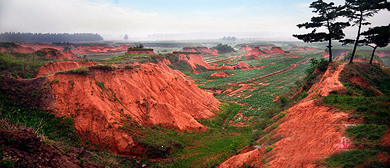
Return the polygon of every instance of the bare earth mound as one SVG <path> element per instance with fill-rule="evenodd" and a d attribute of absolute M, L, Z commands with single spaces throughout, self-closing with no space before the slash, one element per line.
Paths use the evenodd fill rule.
<path fill-rule="evenodd" d="M 328 156 L 340 151 L 338 148 L 343 137 L 344 129 L 343 124 L 348 123 L 347 118 L 349 114 L 342 112 L 336 112 L 330 107 L 319 105 L 314 102 L 317 100 L 312 98 L 319 94 L 323 96 L 328 95 L 330 91 L 339 90 L 345 87 L 338 81 L 339 75 L 345 64 L 341 64 L 333 72 L 329 66 L 322 79 L 311 88 L 307 97 L 288 109 L 289 113 L 284 118 L 280 120 L 278 128 L 274 130 L 270 133 L 271 137 L 281 139 L 273 144 L 275 147 L 268 153 L 264 150 L 270 146 L 261 146 L 248 152 L 231 157 L 218 167 L 234 167 L 246 165 L 252 165 L 256 167 L 264 167 L 266 163 L 271 167 L 279 168 L 280 167 L 314 167 L 319 166 L 312 162 L 317 160 L 321 160 Z"/>
<path fill-rule="evenodd" d="M 252 56 L 253 57 L 265 54 L 264 52 L 259 49 L 259 47 L 255 47 L 254 49 L 248 51 L 245 55 L 246 56 Z"/>
<path fill-rule="evenodd" d="M 227 74 L 223 72 L 218 72 L 220 73 L 214 73 L 209 76 L 212 77 L 229 77 L 229 75 L 227 75 Z"/>
<path fill-rule="evenodd" d="M 75 127 L 79 134 L 85 136 L 94 143 L 105 144 L 109 145 L 111 151 L 122 154 L 131 154 L 130 149 L 137 144 L 133 141 L 132 137 L 119 128 L 129 120 L 138 124 L 147 126 L 160 124 L 182 130 L 205 130 L 206 128 L 196 120 L 198 119 L 209 118 L 215 115 L 211 110 L 218 109 L 219 102 L 210 94 L 200 89 L 187 80 L 182 76 L 168 72 L 160 68 L 155 64 L 142 64 L 139 69 L 125 70 L 110 70 L 110 67 L 90 67 L 88 75 L 70 74 L 56 74 L 48 77 L 52 81 L 58 79 L 58 83 L 52 82 L 52 89 L 56 99 L 57 108 L 55 110 L 57 116 L 73 116 L 75 123 Z"/>
<path fill-rule="evenodd" d="M 269 51 L 269 53 L 286 53 L 279 47 L 272 47 Z"/>
<path fill-rule="evenodd" d="M 218 51 L 213 51 L 211 50 L 207 47 L 202 47 L 198 46 L 196 47 L 184 47 L 183 50 L 185 52 L 199 52 L 204 55 L 206 55 L 219 56 Z"/>

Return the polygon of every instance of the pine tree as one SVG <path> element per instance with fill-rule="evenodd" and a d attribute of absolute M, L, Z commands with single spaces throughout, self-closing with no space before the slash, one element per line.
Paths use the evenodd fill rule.
<path fill-rule="evenodd" d="M 389 44 L 390 40 L 390 24 L 387 26 L 380 26 L 372 28 L 368 28 L 370 29 L 366 31 L 361 33 L 361 35 L 365 36 L 365 38 L 364 43 L 369 46 L 373 47 L 373 50 L 371 58 L 369 63 L 372 64 L 373 59 L 375 51 L 377 48 L 378 47 L 385 47 Z M 369 44 L 373 44 L 373 46 L 371 45 Z"/>
<path fill-rule="evenodd" d="M 342 30 L 346 27 L 350 26 L 348 22 L 336 22 L 336 18 L 340 17 L 345 15 L 344 8 L 343 6 L 335 6 L 333 2 L 327 3 L 320 0 L 311 3 L 309 7 L 314 9 L 313 12 L 318 14 L 318 16 L 312 17 L 310 23 L 308 22 L 301 24 L 296 25 L 300 28 L 304 27 L 307 29 L 314 28 L 311 33 L 298 35 L 294 34 L 293 36 L 305 42 L 319 42 L 328 41 L 329 55 L 329 62 L 332 62 L 332 40 L 338 40 L 342 39 L 345 35 Z M 317 28 L 321 27 L 325 27 L 329 32 L 317 32 Z"/>
<path fill-rule="evenodd" d="M 358 26 L 358 28 L 357 35 L 355 40 L 348 39 L 344 40 L 340 40 L 345 43 L 349 43 L 353 42 L 354 43 L 354 47 L 352 53 L 351 58 L 349 63 L 352 63 L 355 55 L 356 49 L 359 44 L 360 43 L 364 43 L 364 40 L 360 40 L 362 26 L 366 25 L 370 25 L 372 23 L 365 21 L 368 19 L 367 18 L 371 17 L 376 13 L 378 12 L 380 7 L 377 5 L 383 3 L 383 0 L 346 0 L 346 5 L 348 13 L 347 16 L 350 19 L 348 20 L 354 22 L 353 26 Z"/>

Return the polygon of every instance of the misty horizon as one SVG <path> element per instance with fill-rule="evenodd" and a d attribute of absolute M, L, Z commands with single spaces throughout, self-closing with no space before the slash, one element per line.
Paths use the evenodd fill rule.
<path fill-rule="evenodd" d="M 297 41 L 291 34 L 309 33 L 312 30 L 300 29 L 295 25 L 310 21 L 311 16 L 316 16 L 309 7 L 312 0 L 283 1 L 279 0 L 270 2 L 249 0 L 234 1 L 227 3 L 221 0 L 211 1 L 202 0 L 198 1 L 184 1 L 170 0 L 161 2 L 153 0 L 138 1 L 104 0 L 93 1 L 89 0 L 47 0 L 35 1 L 12 0 L 0 2 L 0 33 L 8 32 L 35 33 L 96 33 L 102 35 L 105 40 L 121 40 L 126 33 L 129 37 L 128 41 L 135 40 L 186 40 L 209 39 L 218 39 L 226 36 L 233 36 L 239 39 L 253 38 L 258 39 Z M 367 20 L 372 22 L 372 26 L 364 26 L 363 30 L 373 26 L 386 25 L 390 22 L 389 11 L 381 11 Z M 355 38 L 357 27 L 350 27 L 345 29 L 346 38 Z M 336 0 L 334 4 L 339 5 L 345 2 L 341 0 Z"/>

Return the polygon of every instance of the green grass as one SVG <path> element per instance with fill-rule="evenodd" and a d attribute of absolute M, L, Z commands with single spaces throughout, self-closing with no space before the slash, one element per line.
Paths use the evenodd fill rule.
<path fill-rule="evenodd" d="M 364 149 L 362 150 L 352 150 L 333 155 L 325 160 L 325 165 L 328 167 L 354 167 L 361 164 L 365 163 L 370 160 L 374 159 L 374 156 L 379 152 L 376 150 L 368 150 Z"/>
<path fill-rule="evenodd" d="M 247 141 L 251 134 L 251 129 L 247 127 L 242 128 L 238 128 L 228 125 L 229 120 L 240 110 L 241 106 L 232 103 L 228 103 L 221 106 L 221 111 L 217 112 L 217 117 L 210 119 L 206 119 L 199 121 L 207 127 L 207 131 L 197 131 L 193 132 L 185 131 L 178 131 L 161 126 L 153 126 L 150 128 L 142 126 L 138 126 L 131 122 L 121 128 L 129 132 L 129 135 L 133 135 L 133 138 L 142 144 L 147 148 L 143 156 L 146 158 L 167 157 L 169 156 L 169 160 L 156 163 L 154 166 L 159 167 L 215 167 L 247 144 Z M 137 134 L 132 134 L 133 132 L 137 132 Z"/>
<path fill-rule="evenodd" d="M 286 59 L 278 64 L 274 65 L 269 65 L 261 69 L 254 69 L 246 71 L 243 71 L 239 72 L 232 76 L 211 81 L 197 87 L 204 88 L 223 88 L 223 86 L 225 86 L 229 83 L 234 83 L 251 79 L 269 74 L 283 69 L 288 67 L 292 64 L 306 59 L 304 58 L 289 58 L 291 59 Z"/>
<path fill-rule="evenodd" d="M 14 76 L 18 75 L 19 76 L 25 79 L 30 78 L 34 78 L 38 72 L 39 68 L 43 65 L 44 65 L 46 60 L 42 60 L 31 56 L 31 55 L 20 53 L 0 53 L 0 71 L 4 71 L 5 70 L 9 72 Z"/>
<path fill-rule="evenodd" d="M 0 118 L 4 120 L 8 120 L 12 122 L 17 123 L 24 126 L 29 127 L 34 129 L 38 135 L 42 135 L 46 137 L 51 140 L 57 141 L 61 140 L 61 141 L 73 146 L 80 146 L 81 142 L 79 137 L 74 127 L 74 122 L 72 118 L 66 117 L 55 117 L 54 115 L 39 109 L 34 108 L 30 108 L 24 107 L 14 102 L 7 100 L 7 98 L 1 95 L 0 100 L 0 104 L 1 109 Z"/>
<path fill-rule="evenodd" d="M 350 128 L 346 131 L 346 135 L 352 139 L 355 145 L 365 147 L 362 149 L 355 149 L 337 154 L 331 156 L 325 160 L 324 165 L 331 167 L 351 167 L 364 165 L 366 167 L 385 167 L 384 164 L 378 161 L 376 156 L 381 153 L 384 154 L 388 153 L 387 149 L 382 145 L 380 141 L 389 125 L 390 118 L 389 111 L 390 107 L 389 84 L 389 75 L 378 66 L 365 63 L 356 63 L 352 64 L 347 64 L 339 77 L 346 87 L 346 92 L 332 92 L 330 95 L 323 98 L 322 103 L 336 108 L 337 109 L 350 112 L 352 117 L 364 119 L 363 123 L 358 125 L 354 128 Z M 349 79 L 352 77 L 360 77 L 367 82 L 367 81 L 376 89 L 382 92 L 384 94 L 378 96 L 374 94 L 372 88 L 364 88 L 358 83 L 353 84 Z"/>
<path fill-rule="evenodd" d="M 372 145 L 380 145 L 380 142 L 379 142 L 382 136 L 384 135 L 387 128 L 387 126 L 386 125 L 366 124 L 360 124 L 353 128 L 349 128 L 346 132 L 346 135 L 353 138 L 355 142 L 360 144 L 362 143 Z"/>
<path fill-rule="evenodd" d="M 387 125 L 390 120 L 389 110 L 390 108 L 390 96 L 386 95 L 374 97 L 366 97 L 362 96 L 362 97 L 357 96 L 339 95 L 332 94 L 323 98 L 323 103 L 328 104 L 326 105 L 331 105 L 341 110 L 351 110 L 354 114 L 365 118 L 365 123 L 370 124 Z"/>

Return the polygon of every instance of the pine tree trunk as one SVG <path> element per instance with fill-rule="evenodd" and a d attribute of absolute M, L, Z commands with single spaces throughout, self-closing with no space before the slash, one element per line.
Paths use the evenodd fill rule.
<path fill-rule="evenodd" d="M 369 64 L 372 64 L 373 59 L 375 51 L 377 47 L 376 45 L 373 50 L 371 58 Z"/>
<path fill-rule="evenodd" d="M 356 41 L 355 39 L 354 47 L 352 53 L 351 58 L 349 63 L 353 63 L 353 59 L 355 55 L 356 50 L 360 36 L 361 27 L 362 23 L 363 16 L 363 12 L 360 13 L 359 24 L 358 31 Z"/>
<path fill-rule="evenodd" d="M 332 55 L 332 49 L 330 48 L 332 48 L 331 44 L 331 40 L 329 40 L 329 45 L 327 46 L 329 50 L 329 63 L 332 63 L 333 58 Z"/>

